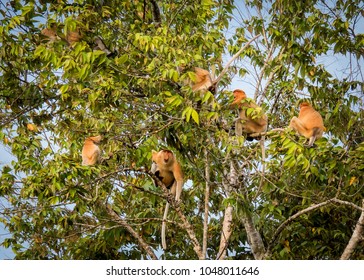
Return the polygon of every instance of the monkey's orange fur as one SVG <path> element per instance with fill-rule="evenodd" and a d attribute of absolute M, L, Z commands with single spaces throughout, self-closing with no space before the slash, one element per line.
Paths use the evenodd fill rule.
<path fill-rule="evenodd" d="M 80 29 L 78 29 L 74 31 L 68 31 L 65 39 L 63 38 L 68 44 L 72 46 L 74 43 L 78 42 L 82 39 L 82 35 L 80 31 Z M 57 28 L 55 25 L 50 28 L 46 28 L 41 31 L 41 34 L 46 37 L 48 37 L 49 41 L 53 42 L 60 38 L 58 37 L 56 32 Z"/>
<path fill-rule="evenodd" d="M 79 42 L 82 38 L 82 36 L 78 28 L 76 31 L 69 31 L 67 32 L 66 41 L 71 45 L 72 45 L 77 42 Z"/>
<path fill-rule="evenodd" d="M 293 128 L 299 135 L 306 137 L 309 141 L 308 146 L 311 147 L 316 140 L 322 137 L 323 133 L 326 129 L 323 123 L 323 120 L 320 114 L 307 102 L 302 102 L 300 105 L 300 111 L 298 117 L 294 117 L 291 119 L 289 127 Z"/>
<path fill-rule="evenodd" d="M 212 80 L 209 72 L 208 71 L 198 67 L 195 67 L 196 80 L 195 81 L 192 86 L 192 90 L 195 92 L 200 91 L 207 91 L 212 85 Z"/>
<path fill-rule="evenodd" d="M 158 152 L 152 150 L 152 159 L 153 163 L 152 165 L 151 172 L 155 174 L 162 182 L 167 188 L 170 188 L 170 192 L 175 196 L 176 201 L 179 201 L 181 194 L 184 181 L 184 176 L 180 165 L 171 150 L 162 150 Z M 165 235 L 166 229 L 166 222 L 169 207 L 169 203 L 167 201 L 163 217 L 162 228 L 161 232 L 162 246 L 165 251 L 166 248 L 166 239 Z"/>
<path fill-rule="evenodd" d="M 180 164 L 179 164 L 171 150 L 162 150 L 158 152 L 152 150 L 152 162 L 153 160 L 152 172 L 157 175 L 157 176 L 167 188 L 171 188 L 171 193 L 174 194 L 177 201 L 179 200 L 182 190 L 184 179 Z"/>
<path fill-rule="evenodd" d="M 99 161 L 101 152 L 100 149 L 98 145 L 100 142 L 102 137 L 99 134 L 98 136 L 90 137 L 86 138 L 86 139 L 83 146 L 82 153 L 82 165 L 93 165 L 95 164 Z"/>
<path fill-rule="evenodd" d="M 48 37 L 49 41 L 53 42 L 57 40 L 56 27 L 52 27 L 54 28 L 46 28 L 42 30 L 41 29 L 41 34 L 46 37 Z"/>
<path fill-rule="evenodd" d="M 259 133 L 265 132 L 267 130 L 268 120 L 267 116 L 263 113 L 261 108 L 254 103 L 253 101 L 249 102 L 243 102 L 247 97 L 245 92 L 240 89 L 233 90 L 234 100 L 231 105 L 239 108 L 239 117 L 236 122 L 236 127 L 237 135 L 241 135 L 243 131 L 248 134 Z M 256 115 L 255 113 L 247 115 L 247 109 L 251 108 L 257 109 L 258 113 Z"/>

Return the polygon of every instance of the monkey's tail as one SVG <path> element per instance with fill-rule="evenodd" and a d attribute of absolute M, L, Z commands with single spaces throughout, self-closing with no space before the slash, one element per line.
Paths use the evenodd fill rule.
<path fill-rule="evenodd" d="M 262 176 L 266 175 L 265 174 L 265 156 L 266 158 L 265 153 L 265 136 L 263 136 L 265 135 L 261 136 L 260 143 L 262 155 Z"/>
<path fill-rule="evenodd" d="M 162 226 L 161 234 L 162 246 L 162 247 L 165 251 L 167 247 L 166 242 L 166 221 L 168 213 L 169 208 L 169 204 L 167 201 L 163 217 Z"/>
<path fill-rule="evenodd" d="M 260 140 L 260 144 L 262 155 L 262 168 L 260 182 L 259 188 L 257 192 L 256 193 L 255 197 L 252 199 L 255 200 L 260 194 L 261 190 L 263 186 L 265 173 L 265 142 L 265 136 L 263 135 Z"/>

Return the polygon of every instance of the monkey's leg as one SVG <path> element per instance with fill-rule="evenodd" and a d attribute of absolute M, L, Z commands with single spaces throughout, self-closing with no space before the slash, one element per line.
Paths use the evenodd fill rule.
<path fill-rule="evenodd" d="M 243 129 L 243 125 L 241 121 L 241 118 L 237 118 L 236 120 L 235 118 L 235 136 L 242 136 Z"/>
<path fill-rule="evenodd" d="M 308 147 L 312 147 L 312 146 L 316 140 L 317 139 L 321 137 L 323 132 L 323 130 L 322 129 L 318 127 L 314 127 L 313 129 L 312 127 L 312 135 L 309 139 Z"/>
<path fill-rule="evenodd" d="M 314 143 L 316 139 L 316 136 L 314 135 L 309 138 L 309 143 L 305 146 L 309 147 L 313 147 L 312 146 Z"/>

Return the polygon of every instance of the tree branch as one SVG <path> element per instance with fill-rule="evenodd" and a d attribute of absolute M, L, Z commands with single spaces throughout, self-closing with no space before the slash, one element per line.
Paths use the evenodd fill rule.
<path fill-rule="evenodd" d="M 153 8 L 152 11 L 153 9 L 153 13 L 154 21 L 158 24 L 162 23 L 161 22 L 161 16 L 159 8 L 157 2 L 154 0 L 150 0 L 151 3 Z"/>
<path fill-rule="evenodd" d="M 194 231 L 193 227 L 186 217 L 183 213 L 180 207 L 180 203 L 175 201 L 174 196 L 170 195 L 169 198 L 169 202 L 172 207 L 176 212 L 180 219 L 181 219 L 183 227 L 187 232 L 188 235 L 192 242 L 194 247 L 193 248 L 195 252 L 200 260 L 204 259 L 201 246 L 198 241 Z"/>
<path fill-rule="evenodd" d="M 250 137 L 260 137 L 273 134 L 273 132 L 283 132 L 286 130 L 283 128 L 274 128 L 276 129 L 271 129 L 270 131 L 258 133 L 249 134 Z"/>
<path fill-rule="evenodd" d="M 257 100 L 259 89 L 261 85 L 265 72 L 265 70 L 268 65 L 268 60 L 269 62 L 273 54 L 274 49 L 274 45 L 273 43 L 269 51 L 266 59 L 259 75 L 256 88 L 254 95 L 254 100 L 257 101 Z M 260 103 L 259 105 L 261 105 Z"/>
<path fill-rule="evenodd" d="M 363 209 L 355 227 L 354 231 L 343 253 L 340 258 L 342 260 L 348 260 L 351 256 L 358 243 L 361 239 L 363 235 L 364 231 L 364 198 L 362 201 L 362 207 Z"/>
<path fill-rule="evenodd" d="M 209 204 L 210 184 L 210 166 L 208 154 L 208 150 L 206 148 L 205 151 L 205 179 L 206 177 L 205 192 L 204 214 L 203 235 L 202 253 L 205 259 L 206 259 L 207 248 L 208 226 L 209 208 Z"/>
<path fill-rule="evenodd" d="M 345 201 L 340 200 L 336 198 L 333 198 L 326 201 L 311 206 L 298 212 L 290 217 L 281 224 L 273 235 L 267 249 L 267 254 L 270 254 L 273 244 L 276 240 L 280 234 L 288 225 L 289 224 L 299 217 L 303 215 L 325 206 L 331 203 L 341 204 L 342 205 L 346 205 L 364 212 L 364 207 L 362 208 L 352 203 Z"/>
<path fill-rule="evenodd" d="M 221 260 L 225 259 L 227 251 L 228 244 L 232 233 L 233 211 L 233 207 L 229 204 L 225 209 L 224 217 L 222 227 L 222 234 L 221 232 L 219 251 L 216 259 Z M 228 174 L 227 175 L 227 180 L 224 180 L 223 184 L 225 191 L 226 195 L 229 197 L 231 193 L 231 187 L 237 184 L 238 178 L 237 171 L 235 167 L 232 158 L 230 161 L 230 170 Z"/>
<path fill-rule="evenodd" d="M 106 204 L 106 205 L 98 201 L 96 206 L 100 206 L 104 208 L 107 212 L 114 220 L 116 222 L 126 229 L 138 242 L 140 246 L 144 249 L 151 259 L 156 260 L 158 259 L 151 248 L 137 232 L 123 219 L 112 209 L 110 205 Z"/>
<path fill-rule="evenodd" d="M 260 36 L 262 35 L 258 34 L 249 41 L 233 56 L 228 62 L 225 67 L 216 79 L 212 82 L 213 86 L 217 87 L 216 86 L 223 76 L 227 71 L 232 62 L 247 48 L 250 44 Z"/>
<path fill-rule="evenodd" d="M 226 251 L 228 246 L 229 240 L 232 233 L 232 226 L 233 216 L 232 218 L 233 211 L 233 207 L 230 205 L 228 205 L 225 210 L 224 216 L 223 225 L 220 242 L 219 250 L 216 260 L 221 260 L 225 259 L 226 255 Z"/>
<path fill-rule="evenodd" d="M 172 208 L 175 210 L 181 221 L 184 229 L 186 230 L 188 235 L 192 242 L 194 247 L 193 248 L 199 259 L 204 259 L 201 246 L 197 238 L 192 225 L 191 224 L 183 213 L 180 207 L 180 201 L 177 202 L 174 197 L 168 190 L 166 187 L 157 176 L 150 172 L 147 173 L 152 177 L 159 187 L 161 187 L 164 193 L 164 195 Z"/>
<path fill-rule="evenodd" d="M 251 216 L 250 213 L 246 213 L 244 218 L 243 216 L 242 220 L 247 234 L 249 243 L 251 247 L 255 260 L 263 260 L 265 257 L 265 251 L 264 244 L 261 237 L 259 233 L 256 229 Z"/>

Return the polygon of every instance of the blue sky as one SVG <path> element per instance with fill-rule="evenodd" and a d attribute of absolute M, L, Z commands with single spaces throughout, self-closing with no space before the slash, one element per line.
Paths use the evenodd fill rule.
<path fill-rule="evenodd" d="M 8 164 L 15 158 L 13 157 L 12 157 L 10 151 L 9 153 L 1 143 L 0 145 L 0 168 L 4 165 Z M 15 256 L 14 255 L 12 251 L 11 248 L 8 248 L 0 247 L 0 259 L 11 259 Z M 0 244 L 5 238 L 10 237 L 10 235 L 4 228 L 3 224 L 1 222 L 0 225 Z M 0 212 L 2 211 L 4 202 L 4 199 L 0 197 Z"/>

